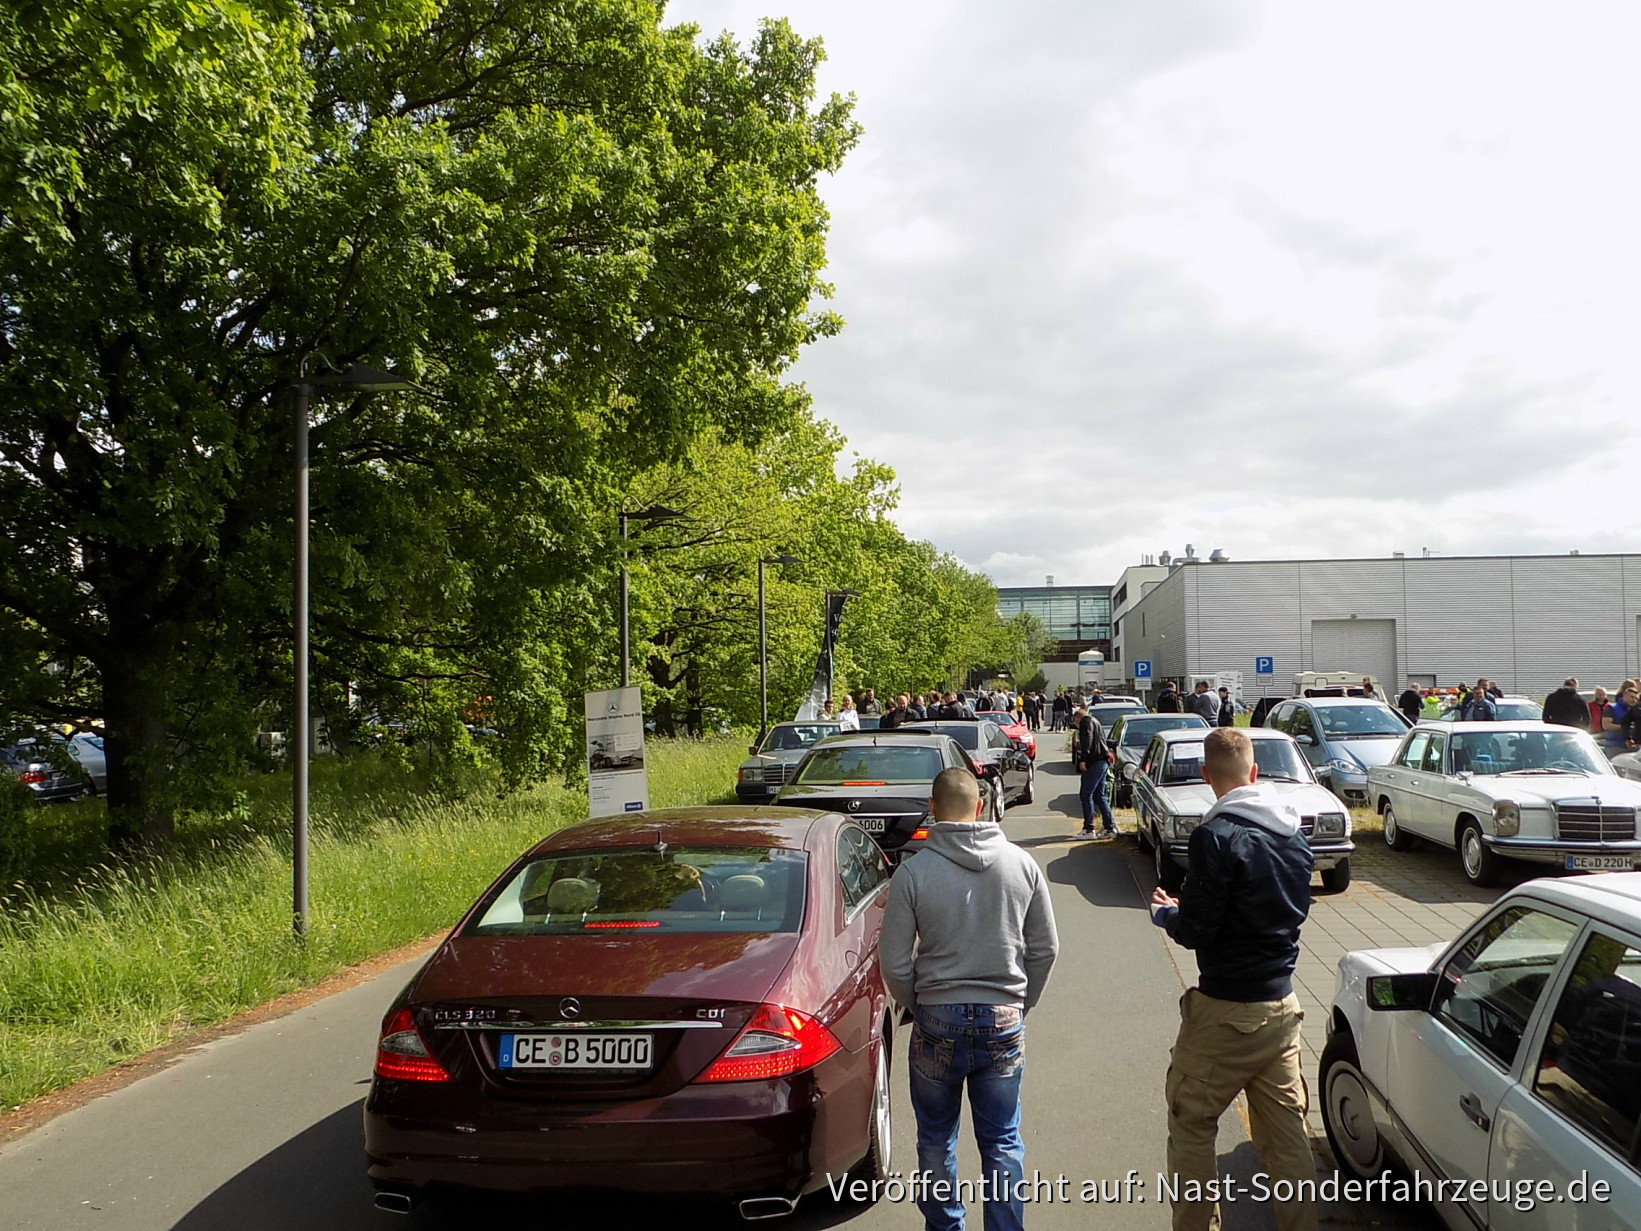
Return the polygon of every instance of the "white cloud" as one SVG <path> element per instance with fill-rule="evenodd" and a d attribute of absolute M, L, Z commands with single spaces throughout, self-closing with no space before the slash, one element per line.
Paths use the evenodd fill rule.
<path fill-rule="evenodd" d="M 1633 353 L 1641 266 L 1637 176 L 1627 155 L 1641 87 L 1629 61 L 1641 29 L 1641 10 L 1620 0 L 1554 6 L 1472 0 L 1348 9 L 1301 0 L 1108 0 L 1104 4 L 915 2 L 685 0 L 668 15 L 747 35 L 768 11 L 827 41 L 824 88 L 857 92 L 866 142 L 825 190 L 834 215 L 831 276 L 849 329 L 808 352 L 796 372 L 856 448 L 897 468 L 904 527 L 1011 583 L 1107 581 L 1144 550 L 1224 547 L 1234 558 L 1635 548 L 1641 520 L 1626 492 L 1639 450 Z"/>

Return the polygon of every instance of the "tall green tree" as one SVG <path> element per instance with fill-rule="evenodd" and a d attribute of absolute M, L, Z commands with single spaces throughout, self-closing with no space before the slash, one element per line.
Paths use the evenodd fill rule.
<path fill-rule="evenodd" d="M 702 433 L 748 444 L 797 422 L 806 395 L 781 377 L 801 347 L 839 324 L 821 310 L 826 214 L 815 187 L 857 139 L 847 100 L 814 97 L 819 45 L 772 21 L 747 48 L 661 25 L 661 4 L 628 0 L 41 0 L 0 10 L 0 655 L 10 706 L 41 717 L 106 722 L 112 825 L 126 841 L 167 836 L 176 763 L 201 764 L 266 712 L 288 679 L 292 383 L 298 374 L 362 360 L 411 372 L 427 394 L 351 398 L 313 411 L 315 654 L 324 704 L 336 708 L 350 680 L 371 694 L 490 695 L 536 756 L 568 747 L 571 698 L 601 661 L 613 508 L 636 474 L 684 453 Z"/>

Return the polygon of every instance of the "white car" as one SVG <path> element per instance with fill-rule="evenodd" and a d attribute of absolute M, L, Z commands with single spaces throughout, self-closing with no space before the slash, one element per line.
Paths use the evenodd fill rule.
<path fill-rule="evenodd" d="M 1508 892 L 1455 942 L 1420 949 L 1357 950 L 1343 956 L 1317 1082 L 1328 1140 L 1345 1178 L 1378 1179 L 1388 1170 L 1411 1186 L 1406 1195 L 1430 1202 L 1448 1227 L 1465 1231 L 1641 1231 L 1641 873 L 1533 880 Z"/>
<path fill-rule="evenodd" d="M 1458 850 L 1465 875 L 1479 887 L 1497 884 L 1506 858 L 1548 864 L 1574 871 L 1629 871 L 1641 866 L 1641 783 L 1621 779 L 1584 731 L 1534 721 L 1484 722 L 1421 724 L 1410 731 L 1390 761 L 1369 771 L 1368 780 L 1373 807 L 1383 816 L 1385 841 L 1395 850 L 1406 850 L 1419 838 Z"/>
<path fill-rule="evenodd" d="M 103 736 L 97 733 L 82 732 L 74 735 L 67 740 L 67 751 L 86 773 L 93 793 L 100 795 L 105 793 L 107 788 L 107 767 Z"/>
<path fill-rule="evenodd" d="M 1132 769 L 1131 786 L 1140 846 L 1152 850 L 1159 884 L 1170 893 L 1178 893 L 1188 861 L 1189 836 L 1215 801 L 1214 791 L 1201 776 L 1205 730 L 1183 728 L 1155 733 L 1138 765 L 1125 767 L 1125 774 Z M 1320 871 L 1325 889 L 1342 892 L 1350 882 L 1350 857 L 1354 850 L 1350 818 L 1343 802 L 1318 783 L 1295 741 L 1288 734 L 1267 728 L 1242 729 L 1252 742 L 1261 783 L 1270 783 L 1294 805 L 1302 817 L 1302 831 L 1312 847 L 1315 868 Z"/>
<path fill-rule="evenodd" d="M 1641 782 L 1641 752 L 1629 752 L 1614 756 L 1610 759 L 1610 763 L 1615 773 L 1624 778 L 1634 781 Z"/>

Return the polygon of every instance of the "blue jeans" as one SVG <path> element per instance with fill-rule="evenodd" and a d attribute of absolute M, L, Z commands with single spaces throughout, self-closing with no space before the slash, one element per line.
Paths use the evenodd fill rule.
<path fill-rule="evenodd" d="M 1112 811 L 1107 794 L 1107 786 L 1109 766 L 1106 761 L 1101 760 L 1090 763 L 1089 768 L 1081 772 L 1079 796 L 1082 809 L 1085 831 L 1094 830 L 1094 815 L 1097 807 L 1101 815 L 1104 828 L 1109 831 L 1115 829 Z"/>
<path fill-rule="evenodd" d="M 983 1220 L 985 1231 L 1021 1231 L 1024 1215 L 1015 1185 L 1023 1176 L 1024 1147 L 1020 1132 L 1020 1091 L 1024 1068 L 1024 1016 L 1020 1007 L 977 1004 L 919 1005 L 910 1045 L 910 1094 L 918 1126 L 917 1143 L 919 1170 L 925 1173 L 913 1190 L 928 1231 L 963 1231 L 964 1209 L 957 1183 L 956 1148 L 963 1091 L 967 1084 L 975 1136 L 982 1162 L 982 1185 L 975 1190 L 985 1197 Z"/>

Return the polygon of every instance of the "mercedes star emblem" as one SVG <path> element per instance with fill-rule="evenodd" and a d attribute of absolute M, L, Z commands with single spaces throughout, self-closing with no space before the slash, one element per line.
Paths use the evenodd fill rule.
<path fill-rule="evenodd" d="M 578 1018 L 581 1013 L 581 1006 L 579 1000 L 574 997 L 566 997 L 561 1000 L 559 1007 L 560 1013 L 563 1018 L 570 1019 Z"/>
<path fill-rule="evenodd" d="M 848 802 L 848 810 L 852 812 L 858 811 L 862 805 L 862 801 L 855 799 Z"/>

